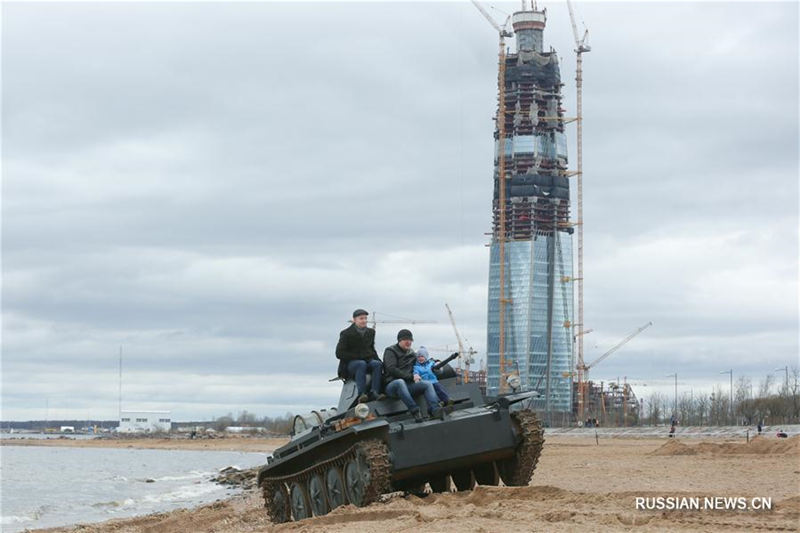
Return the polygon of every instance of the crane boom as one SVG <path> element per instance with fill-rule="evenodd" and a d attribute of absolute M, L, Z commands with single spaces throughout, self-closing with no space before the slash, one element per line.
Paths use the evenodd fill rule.
<path fill-rule="evenodd" d="M 580 42 L 578 35 L 577 25 L 576 24 L 573 10 L 571 2 L 567 0 L 567 4 L 573 33 L 575 42 L 577 47 L 579 46 Z"/>
<path fill-rule="evenodd" d="M 378 320 L 377 317 L 378 312 L 372 311 L 372 319 L 368 322 L 372 324 L 372 328 L 375 329 L 378 323 L 385 324 L 410 324 L 414 325 L 419 324 L 435 324 L 437 321 L 423 320 L 419 320 L 401 317 L 398 317 L 394 315 L 388 315 L 388 313 L 380 313 L 383 315 L 394 316 L 398 320 Z"/>
<path fill-rule="evenodd" d="M 460 354 L 464 354 L 464 348 L 462 340 L 456 326 L 452 312 L 447 303 L 445 303 L 446 308 L 448 312 L 450 321 L 454 330 L 456 337 Z"/>
<path fill-rule="evenodd" d="M 476 0 L 472 0 L 472 2 L 479 11 L 486 19 L 495 29 L 499 33 L 502 31 L 500 27 L 497 23 L 491 16 Z"/>
<path fill-rule="evenodd" d="M 578 31 L 573 9 L 571 2 L 567 0 L 567 5 L 569 12 L 571 25 L 575 42 L 576 47 L 575 51 L 579 53 L 586 52 L 590 51 L 591 49 L 586 43 L 588 36 L 588 29 L 584 28 L 584 33 L 581 39 L 578 35 Z"/>
<path fill-rule="evenodd" d="M 475 0 L 471 0 L 472 2 L 479 11 L 499 34 L 504 37 L 510 37 L 513 35 L 505 29 L 505 26 L 501 27 L 481 5 Z M 507 18 L 506 23 L 507 25 L 508 20 Z"/>
<path fill-rule="evenodd" d="M 652 320 L 646 324 L 640 327 L 636 330 L 630 334 L 609 350 L 600 356 L 591 363 L 585 366 L 584 370 L 588 371 L 591 368 L 599 363 L 612 354 L 627 343 L 636 336 L 642 332 L 649 327 L 653 325 Z"/>
<path fill-rule="evenodd" d="M 468 352 L 465 352 L 462 339 L 457 329 L 452 312 L 447 303 L 444 303 L 448 312 L 450 321 L 457 339 L 459 357 L 463 356 L 462 360 L 464 364 L 465 371 L 462 377 L 464 383 L 469 383 L 469 366 L 472 361 L 473 363 L 473 354 L 477 353 L 470 347 Z"/>

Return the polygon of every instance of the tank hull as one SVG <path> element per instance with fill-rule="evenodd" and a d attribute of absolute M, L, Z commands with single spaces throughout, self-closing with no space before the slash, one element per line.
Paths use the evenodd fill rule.
<path fill-rule="evenodd" d="M 454 379 L 442 382 L 455 404 L 445 418 L 416 422 L 400 401 L 390 399 L 368 403 L 369 415 L 365 418 L 357 418 L 346 397 L 353 396 L 345 384 L 337 416 L 292 438 L 288 444 L 276 450 L 259 473 L 258 482 L 264 492 L 266 506 L 274 522 L 283 522 L 290 516 L 296 520 L 317 514 L 324 514 L 332 502 L 365 505 L 377 500 L 380 494 L 400 490 L 417 492 L 427 485 L 434 491 L 450 490 L 452 485 L 459 490 L 469 489 L 476 484 L 498 484 L 501 475 L 506 484 L 528 484 L 543 445 L 542 431 L 534 412 L 523 409 L 516 410 L 531 394 L 522 394 L 486 403 L 475 385 L 457 384 Z M 324 479 L 331 480 L 332 486 L 320 489 Z M 424 412 L 426 407 L 421 397 L 417 401 Z M 346 488 L 347 495 L 338 494 Z"/>

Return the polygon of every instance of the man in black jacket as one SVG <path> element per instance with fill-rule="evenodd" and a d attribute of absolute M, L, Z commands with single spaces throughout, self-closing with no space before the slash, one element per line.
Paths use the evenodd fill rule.
<path fill-rule="evenodd" d="M 355 379 L 359 396 L 359 402 L 365 402 L 370 400 L 383 399 L 380 390 L 382 383 L 382 365 L 375 349 L 375 330 L 367 327 L 368 312 L 362 309 L 358 309 L 353 312 L 353 324 L 341 332 L 336 349 L 336 356 L 339 360 L 338 375 L 343 379 Z M 366 378 L 368 370 L 371 375 L 371 385 L 369 395 L 367 395 Z"/>
<path fill-rule="evenodd" d="M 438 404 L 438 398 L 431 382 L 421 380 L 420 375 L 412 373 L 416 359 L 416 354 L 411 348 L 413 341 L 412 333 L 407 328 L 399 331 L 397 337 L 398 343 L 385 349 L 383 360 L 386 385 L 385 389 L 387 395 L 401 399 L 412 414 L 416 422 L 421 422 L 422 418 L 419 407 L 412 397 L 416 395 L 424 394 L 431 417 L 442 419 L 444 413 Z"/>

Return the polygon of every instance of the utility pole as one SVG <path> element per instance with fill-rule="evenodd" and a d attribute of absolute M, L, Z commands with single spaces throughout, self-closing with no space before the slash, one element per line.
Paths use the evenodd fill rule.
<path fill-rule="evenodd" d="M 788 393 L 789 387 L 789 380 L 788 365 L 786 366 L 780 369 L 780 367 L 773 370 L 773 372 L 777 372 L 784 371 L 785 373 L 785 389 L 786 393 Z"/>
<path fill-rule="evenodd" d="M 118 417 L 121 422 L 122 389 L 122 346 L 120 346 L 119 351 L 119 368 L 118 391 Z"/>

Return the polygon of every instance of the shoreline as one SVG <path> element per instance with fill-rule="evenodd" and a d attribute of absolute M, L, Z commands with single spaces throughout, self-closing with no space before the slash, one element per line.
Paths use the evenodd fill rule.
<path fill-rule="evenodd" d="M 289 531 L 365 533 L 375 531 L 409 531 L 421 529 L 440 531 L 530 531 L 533 523 L 547 530 L 638 531 L 738 531 L 752 529 L 793 529 L 800 514 L 800 436 L 787 439 L 756 438 L 749 444 L 722 438 L 708 440 L 619 438 L 601 439 L 598 445 L 594 438 L 552 436 L 548 439 L 531 485 L 526 487 L 480 486 L 473 491 L 436 494 L 421 498 L 394 493 L 365 508 L 342 507 L 324 516 L 277 525 L 268 522 L 260 492 L 256 489 L 196 507 L 102 522 L 33 530 L 38 533 L 177 533 L 187 531 L 223 533 Z M 635 497 L 770 497 L 774 505 L 771 511 L 647 511 L 635 509 Z M 228 445 L 245 444 L 249 439 L 236 439 Z"/>
<path fill-rule="evenodd" d="M 270 453 L 289 441 L 289 437 L 245 437 L 236 436 L 209 439 L 203 438 L 198 439 L 178 438 L 143 437 L 137 438 L 104 438 L 78 439 L 66 437 L 44 438 L 26 438 L 0 439 L 0 447 L 7 446 L 77 447 L 84 448 L 120 448 L 174 450 L 220 451 L 233 451 Z"/>

